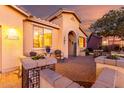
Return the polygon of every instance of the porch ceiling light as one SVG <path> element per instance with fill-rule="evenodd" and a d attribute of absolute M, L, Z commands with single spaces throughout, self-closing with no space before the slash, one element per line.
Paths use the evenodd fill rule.
<path fill-rule="evenodd" d="M 12 40 L 16 40 L 20 38 L 19 37 L 16 29 L 12 28 L 10 28 L 9 30 L 8 28 L 7 38 Z"/>

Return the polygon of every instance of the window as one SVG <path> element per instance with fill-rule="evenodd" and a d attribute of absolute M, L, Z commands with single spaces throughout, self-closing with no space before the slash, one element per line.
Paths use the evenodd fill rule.
<path fill-rule="evenodd" d="M 34 34 L 33 42 L 34 40 L 33 47 L 36 48 L 42 48 L 46 46 L 51 46 L 52 44 L 52 31 L 49 29 L 44 28 L 40 27 L 34 26 L 34 31 L 33 36 Z"/>
<path fill-rule="evenodd" d="M 44 46 L 51 46 L 52 44 L 52 33 L 50 29 L 46 29 L 45 27 L 44 32 Z"/>
<path fill-rule="evenodd" d="M 79 47 L 81 48 L 85 47 L 85 38 L 80 36 L 79 39 Z"/>

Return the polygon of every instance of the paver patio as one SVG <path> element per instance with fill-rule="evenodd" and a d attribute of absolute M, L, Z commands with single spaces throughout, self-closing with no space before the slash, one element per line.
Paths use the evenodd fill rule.
<path fill-rule="evenodd" d="M 78 57 L 72 57 L 67 60 L 66 59 L 66 63 L 61 63 L 56 65 L 56 71 L 60 73 L 74 81 L 81 83 L 81 85 L 83 85 L 87 87 L 91 85 L 93 85 L 91 84 L 95 81 L 96 73 L 96 65 L 94 61 L 94 58 L 91 56 L 80 56 Z"/>
<path fill-rule="evenodd" d="M 81 84 L 85 86 L 85 83 L 87 88 L 87 81 L 88 82 L 89 82 L 88 84 L 94 82 L 95 80 L 96 73 L 95 75 L 96 70 L 96 66 L 94 60 L 95 59 L 91 56 L 87 56 L 83 57 L 72 57 L 68 59 L 63 63 L 60 63 L 56 64 L 56 71 L 71 79 L 72 80 L 80 83 L 81 81 Z M 8 87 L 9 89 L 10 87 L 17 88 L 21 87 L 21 78 L 19 78 L 15 73 L 18 71 L 15 71 L 7 73 L 1 75 L 0 73 L 0 87 L 4 88 Z"/>

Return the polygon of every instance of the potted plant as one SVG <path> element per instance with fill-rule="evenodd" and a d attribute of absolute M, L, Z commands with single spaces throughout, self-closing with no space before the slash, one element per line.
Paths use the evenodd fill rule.
<path fill-rule="evenodd" d="M 46 46 L 45 48 L 47 53 L 50 53 L 51 48 L 49 47 L 51 46 Z"/>
<path fill-rule="evenodd" d="M 43 55 L 39 54 L 41 55 L 32 56 L 31 58 L 34 60 L 44 59 L 45 58 L 44 55 Z"/>

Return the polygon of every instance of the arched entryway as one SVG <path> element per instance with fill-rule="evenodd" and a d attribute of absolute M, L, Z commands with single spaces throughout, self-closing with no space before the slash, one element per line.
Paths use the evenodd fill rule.
<path fill-rule="evenodd" d="M 77 50 L 76 52 L 77 48 L 76 37 L 76 35 L 74 31 L 70 31 L 68 34 L 68 55 L 71 56 L 76 56 L 77 52 L 76 54 Z"/>

